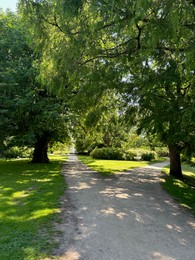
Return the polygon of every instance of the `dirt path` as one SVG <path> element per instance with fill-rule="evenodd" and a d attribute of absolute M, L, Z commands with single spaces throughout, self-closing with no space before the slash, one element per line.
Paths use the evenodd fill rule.
<path fill-rule="evenodd" d="M 69 156 L 69 160 L 63 165 L 63 170 L 68 187 L 65 195 L 64 204 L 64 212 L 63 219 L 64 223 L 60 227 L 64 234 L 60 244 L 62 245 L 56 252 L 58 259 L 75 260 L 149 260 L 153 259 L 162 260 L 190 260 L 195 259 L 195 218 L 190 213 L 177 205 L 161 187 L 159 183 L 160 169 L 158 164 L 157 167 L 146 167 L 133 170 L 112 177 L 105 177 L 91 170 L 85 166 L 74 156 Z"/>

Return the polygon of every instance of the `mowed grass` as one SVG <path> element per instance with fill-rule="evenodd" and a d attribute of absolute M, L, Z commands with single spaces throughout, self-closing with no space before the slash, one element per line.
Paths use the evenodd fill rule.
<path fill-rule="evenodd" d="M 168 175 L 169 171 L 169 167 L 166 167 L 162 170 L 167 174 L 165 177 L 162 183 L 164 189 L 174 198 L 175 198 L 178 203 L 183 206 L 192 210 L 192 211 L 195 216 L 195 168 L 185 164 L 183 164 L 182 167 L 182 171 L 185 178 L 183 181 L 181 180 L 176 179 L 171 176 Z"/>
<path fill-rule="evenodd" d="M 169 169 L 169 165 L 162 170 L 167 173 L 166 177 L 164 179 L 162 184 L 165 190 L 178 201 L 179 204 L 188 208 L 195 214 L 195 167 L 191 167 L 186 164 L 182 165 L 183 172 L 185 179 L 184 181 L 178 180 L 168 175 Z M 128 161 L 110 160 L 106 160 L 94 159 L 89 156 L 84 156 L 78 155 L 79 160 L 80 160 L 85 164 L 94 170 L 106 175 L 108 174 L 112 174 L 134 168 L 139 167 L 145 166 L 157 162 L 165 160 L 162 158 L 159 160 L 151 162 L 139 161 Z"/>
<path fill-rule="evenodd" d="M 61 172 L 62 157 L 52 157 L 51 163 L 47 164 L 32 164 L 25 160 L 9 160 L 11 161 L 0 160 L 0 260 L 6 260 L 10 259 L 19 260 L 23 259 L 30 260 L 35 260 L 42 259 L 49 256 L 55 244 L 51 239 L 53 232 L 54 232 L 52 224 L 55 221 L 59 221 L 60 205 L 60 196 L 64 193 L 65 185 L 64 179 Z"/>
<path fill-rule="evenodd" d="M 141 161 L 135 161 L 111 160 L 107 160 L 95 159 L 90 156 L 78 155 L 79 160 L 80 160 L 85 164 L 94 170 L 101 173 L 106 175 L 109 174 L 115 174 L 115 173 L 138 167 L 146 166 L 150 164 L 151 164 L 151 162 Z"/>

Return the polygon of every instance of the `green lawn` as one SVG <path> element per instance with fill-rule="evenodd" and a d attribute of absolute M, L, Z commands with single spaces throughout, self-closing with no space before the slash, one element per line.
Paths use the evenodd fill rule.
<path fill-rule="evenodd" d="M 50 254 L 55 244 L 51 242 L 52 226 L 52 221 L 59 221 L 60 203 L 60 198 L 64 191 L 65 187 L 64 179 L 61 173 L 61 162 L 62 158 L 53 156 L 50 164 L 32 164 L 25 160 L 9 160 L 11 161 L 0 160 L 0 260 L 6 260 L 10 259 L 19 260 L 33 260 L 42 259 Z"/>
<path fill-rule="evenodd" d="M 111 160 L 107 160 L 95 159 L 89 156 L 78 155 L 79 160 L 80 160 L 85 164 L 90 167 L 94 170 L 99 172 L 103 174 L 113 174 L 117 172 L 123 171 L 134 168 L 139 167 L 146 166 L 150 164 L 151 164 L 151 162 L 141 161 L 135 161 Z"/>
<path fill-rule="evenodd" d="M 186 181 L 177 180 L 168 175 L 169 167 L 166 167 L 163 169 L 167 174 L 162 184 L 165 190 L 173 196 L 181 205 L 186 207 L 192 210 L 195 215 L 195 167 L 191 167 L 186 164 L 182 165 L 183 173 L 186 178 Z M 110 160 L 106 160 L 94 159 L 89 156 L 83 156 L 79 155 L 78 158 L 85 164 L 91 168 L 103 174 L 114 174 L 114 173 L 137 167 L 145 166 L 152 163 L 151 162 L 135 161 L 128 161 Z"/>
<path fill-rule="evenodd" d="M 185 164 L 183 164 L 182 167 L 183 174 L 185 178 L 185 180 L 184 181 L 178 180 L 168 175 L 169 169 L 169 167 L 166 167 L 162 170 L 167 174 L 162 184 L 165 190 L 177 200 L 179 204 L 192 210 L 192 211 L 195 216 L 195 168 Z"/>

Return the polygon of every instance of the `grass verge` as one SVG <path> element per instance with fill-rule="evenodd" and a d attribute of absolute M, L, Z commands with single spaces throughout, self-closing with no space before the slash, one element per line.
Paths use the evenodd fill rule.
<path fill-rule="evenodd" d="M 185 178 L 185 180 L 184 181 L 176 179 L 171 176 L 168 175 L 169 169 L 169 167 L 165 167 L 162 171 L 166 173 L 165 179 L 164 177 L 162 184 L 163 188 L 181 205 L 193 211 L 192 212 L 195 216 L 195 167 L 192 167 L 188 165 L 183 164 L 182 167 L 182 171 Z"/>
<path fill-rule="evenodd" d="M 32 164 L 25 160 L 9 160 L 11 161 L 0 160 L 0 259 L 3 260 L 11 259 L 18 260 L 24 259 L 33 260 L 42 259 L 49 256 L 54 248 L 55 244 L 51 242 L 51 237 L 53 230 L 52 223 L 59 220 L 60 204 L 60 198 L 64 192 L 65 185 L 61 170 L 62 157 L 52 157 L 50 164 Z"/>
<path fill-rule="evenodd" d="M 146 166 L 154 162 L 139 161 L 135 161 L 111 160 L 107 160 L 95 159 L 90 156 L 80 155 L 78 155 L 79 160 L 80 160 L 85 164 L 94 170 L 99 172 L 105 175 L 112 174 L 123 171 L 131 169 L 138 167 L 141 167 Z"/>

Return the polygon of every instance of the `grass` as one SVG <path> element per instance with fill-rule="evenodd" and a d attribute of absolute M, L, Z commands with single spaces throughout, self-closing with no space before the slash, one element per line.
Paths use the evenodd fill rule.
<path fill-rule="evenodd" d="M 59 220 L 60 204 L 60 198 L 64 191 L 65 185 L 63 177 L 61 173 L 61 167 L 62 157 L 55 157 L 53 156 L 50 164 L 32 164 L 25 160 L 9 160 L 11 161 L 0 160 L 0 259 L 5 260 L 10 259 L 19 260 L 23 259 L 28 260 L 35 260 L 42 259 L 49 256 L 55 244 L 51 242 L 51 235 L 54 231 L 52 227 L 52 223 Z"/>
<path fill-rule="evenodd" d="M 154 162 L 138 161 L 132 161 L 114 160 L 107 160 L 95 159 L 90 156 L 78 155 L 79 160 L 80 160 L 85 164 L 94 170 L 99 172 L 105 175 L 111 174 L 115 174 L 115 173 L 131 169 L 138 167 L 146 166 Z"/>
<path fill-rule="evenodd" d="M 169 167 L 166 167 L 162 170 L 167 174 L 165 177 L 162 184 L 163 188 L 174 198 L 176 199 L 176 200 L 180 205 L 192 210 L 192 212 L 195 216 L 195 168 L 185 164 L 183 164 L 182 167 L 182 171 L 185 178 L 185 180 L 184 181 L 176 179 L 171 176 L 168 175 L 169 169 Z"/>
<path fill-rule="evenodd" d="M 195 214 L 195 167 L 183 164 L 182 168 L 185 179 L 184 181 L 178 180 L 168 175 L 169 167 L 166 167 L 162 170 L 167 173 L 166 177 L 164 179 L 162 184 L 165 190 L 177 200 L 179 204 L 188 208 Z M 94 159 L 89 156 L 84 156 L 78 155 L 78 158 L 85 164 L 94 170 L 106 175 L 108 174 L 112 174 L 134 168 L 139 167 L 145 166 L 155 162 L 162 161 L 165 159 L 161 159 L 157 161 L 148 162 L 138 161 L 128 161 L 110 160 L 106 160 Z"/>

